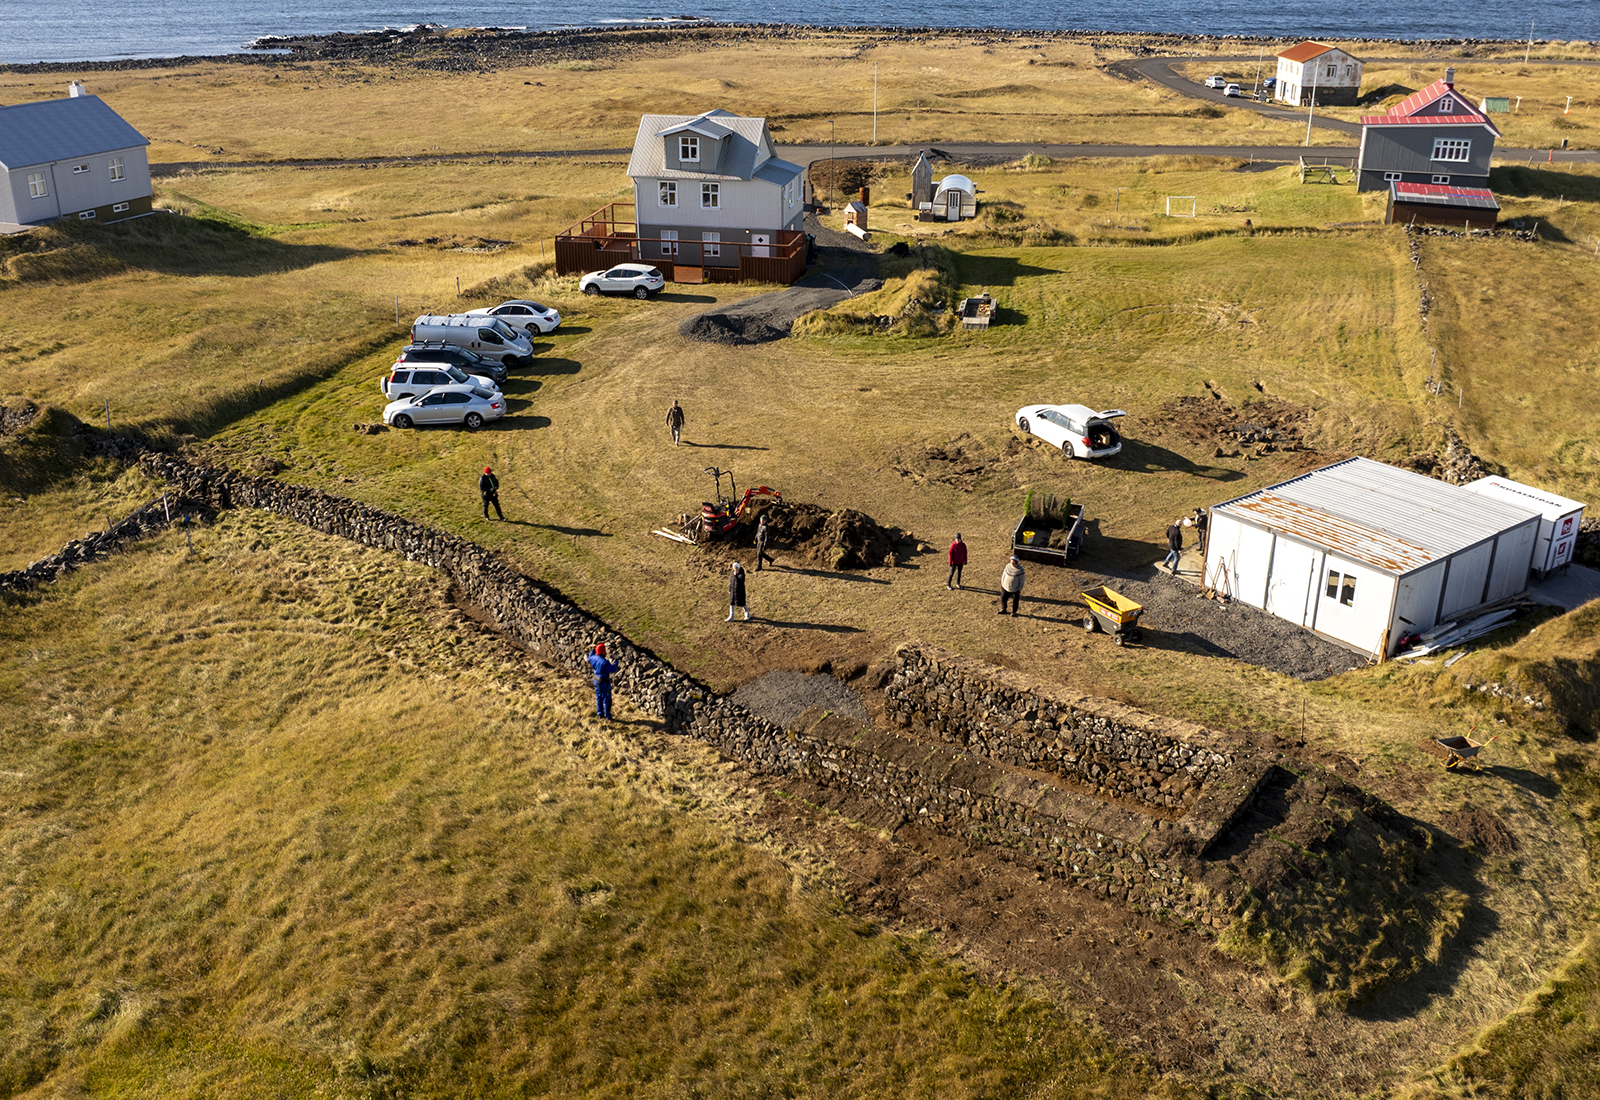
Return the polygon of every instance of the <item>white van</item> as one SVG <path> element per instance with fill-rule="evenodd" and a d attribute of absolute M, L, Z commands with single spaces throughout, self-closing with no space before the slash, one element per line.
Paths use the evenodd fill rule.
<path fill-rule="evenodd" d="M 499 318 L 477 315 L 459 314 L 455 315 L 423 315 L 416 318 L 411 331 L 411 343 L 438 342 L 470 350 L 502 362 L 508 368 L 533 363 L 532 339 L 525 333 L 518 331 Z"/>

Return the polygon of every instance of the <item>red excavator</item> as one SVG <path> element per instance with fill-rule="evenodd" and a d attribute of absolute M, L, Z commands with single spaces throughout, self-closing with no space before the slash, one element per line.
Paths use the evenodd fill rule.
<path fill-rule="evenodd" d="M 737 500 L 731 495 L 724 495 L 721 488 L 721 479 L 726 475 L 730 484 L 730 494 L 738 494 L 733 472 L 709 466 L 704 471 L 715 478 L 717 498 L 715 502 L 702 502 L 698 526 L 693 537 L 696 542 L 716 540 L 727 536 L 742 524 L 753 522 L 768 504 L 782 503 L 781 493 L 765 485 L 747 489 Z"/>

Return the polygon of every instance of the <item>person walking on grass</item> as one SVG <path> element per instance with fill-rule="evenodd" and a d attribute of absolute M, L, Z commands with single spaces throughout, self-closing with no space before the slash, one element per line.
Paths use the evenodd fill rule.
<path fill-rule="evenodd" d="M 733 622 L 735 609 L 742 611 L 744 620 L 749 622 L 750 616 L 746 601 L 746 574 L 742 565 L 738 562 L 733 562 L 731 570 L 729 589 L 729 597 L 730 607 L 726 621 Z"/>
<path fill-rule="evenodd" d="M 1011 601 L 1013 618 L 1017 615 L 1020 607 L 1020 597 L 1025 583 L 1025 571 L 1017 557 L 1012 554 L 1002 574 L 1001 583 L 1001 593 L 1000 614 L 1005 614 L 1008 596 Z"/>
<path fill-rule="evenodd" d="M 950 569 L 946 586 L 947 590 L 960 588 L 962 571 L 967 559 L 967 546 L 962 540 L 962 535 L 958 531 L 948 549 L 947 558 Z"/>
<path fill-rule="evenodd" d="M 1168 552 L 1164 560 L 1163 565 L 1170 568 L 1171 575 L 1176 577 L 1183 547 L 1183 538 L 1182 519 L 1176 519 L 1166 532 Z"/>
<path fill-rule="evenodd" d="M 681 438 L 681 434 L 685 421 L 685 416 L 677 399 L 674 399 L 666 415 L 666 424 L 675 446 L 679 445 Z"/>
<path fill-rule="evenodd" d="M 489 519 L 489 509 L 492 504 L 498 518 L 503 521 L 504 517 L 498 497 L 499 480 L 490 467 L 486 466 L 479 480 L 479 487 L 483 508 L 483 518 Z"/>
<path fill-rule="evenodd" d="M 612 693 L 611 676 L 618 670 L 618 666 L 606 657 L 606 644 L 602 642 L 596 644 L 587 659 L 592 671 L 596 710 L 597 717 L 607 720 L 611 719 L 611 697 Z"/>
<path fill-rule="evenodd" d="M 757 552 L 757 558 L 756 571 L 761 571 L 763 561 L 774 564 L 775 560 L 767 551 L 770 538 L 767 516 L 763 514 L 760 518 L 755 536 L 755 548 Z"/>

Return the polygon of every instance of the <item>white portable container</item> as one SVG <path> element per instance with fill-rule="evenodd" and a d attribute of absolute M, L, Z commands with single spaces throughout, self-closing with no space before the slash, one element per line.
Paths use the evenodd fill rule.
<path fill-rule="evenodd" d="M 532 344 L 528 335 L 514 329 L 499 318 L 468 314 L 452 315 L 423 315 L 416 318 L 411 331 L 411 343 L 440 342 L 467 349 L 500 361 L 508 368 L 520 365 L 530 365 L 533 360 Z"/>
<path fill-rule="evenodd" d="M 1545 574 L 1569 564 L 1572 559 L 1585 504 L 1499 476 L 1489 476 L 1464 486 L 1470 491 L 1518 505 L 1538 512 L 1541 516 L 1540 531 L 1533 550 L 1531 567 L 1536 573 Z"/>

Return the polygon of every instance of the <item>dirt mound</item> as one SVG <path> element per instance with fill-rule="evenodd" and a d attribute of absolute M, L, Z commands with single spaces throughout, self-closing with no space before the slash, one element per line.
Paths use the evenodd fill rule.
<path fill-rule="evenodd" d="M 1022 454 L 1025 448 L 1021 440 L 1013 436 L 1001 450 L 991 450 L 982 442 L 965 433 L 946 444 L 929 446 L 899 453 L 892 469 L 902 477 L 918 484 L 931 483 L 946 484 L 966 492 L 972 492 L 981 478 L 1005 468 L 1010 460 Z"/>
<path fill-rule="evenodd" d="M 1481 808 L 1468 808 L 1442 815 L 1441 824 L 1465 844 L 1469 844 L 1489 855 L 1507 855 L 1517 850 L 1519 846 L 1516 836 L 1493 811 Z"/>
<path fill-rule="evenodd" d="M 29 401 L 23 401 L 15 406 L 0 404 L 0 436 L 19 431 L 31 423 L 38 414 L 38 407 Z"/>
<path fill-rule="evenodd" d="M 1241 406 L 1234 406 L 1207 382 L 1207 396 L 1181 397 L 1162 406 L 1149 422 L 1173 430 L 1184 439 L 1197 444 L 1216 443 L 1214 457 L 1238 456 L 1242 447 L 1249 447 L 1258 455 L 1282 451 L 1310 450 L 1303 439 L 1313 411 L 1308 407 L 1269 397 L 1247 401 Z"/>
<path fill-rule="evenodd" d="M 880 526 L 869 516 L 852 508 L 831 512 L 812 504 L 779 505 L 769 511 L 769 527 L 775 547 L 799 553 L 814 562 L 836 569 L 869 569 L 893 562 L 896 549 L 908 536 L 897 528 Z"/>
<path fill-rule="evenodd" d="M 731 346 L 743 346 L 770 342 L 788 337 L 795 317 L 784 317 L 768 312 L 708 312 L 691 317 L 680 324 L 679 329 L 681 335 L 689 339 Z"/>

